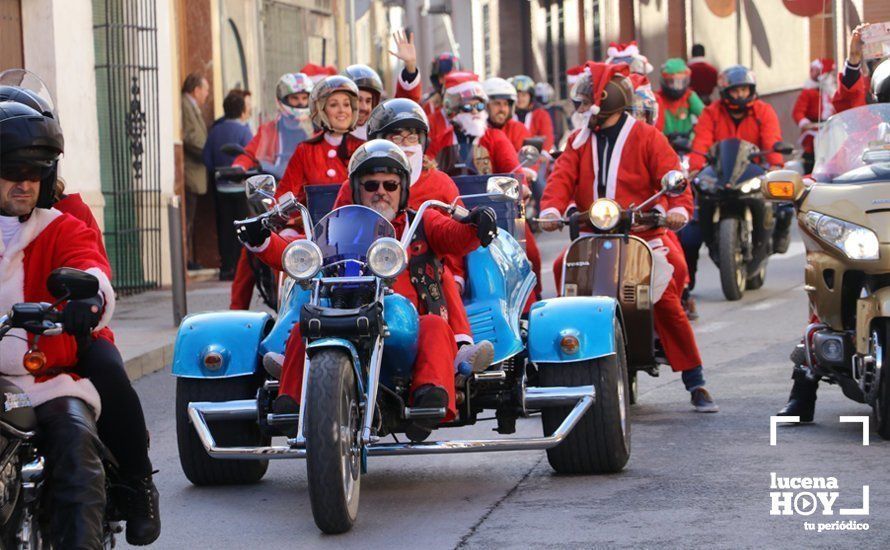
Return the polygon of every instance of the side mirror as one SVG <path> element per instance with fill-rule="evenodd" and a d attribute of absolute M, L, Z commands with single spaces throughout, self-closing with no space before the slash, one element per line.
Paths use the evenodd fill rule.
<path fill-rule="evenodd" d="M 780 141 L 774 144 L 772 148 L 773 152 L 779 153 L 783 155 L 789 155 L 793 153 L 794 149 L 792 145 L 786 142 Z"/>
<path fill-rule="evenodd" d="M 783 170 L 770 171 L 764 178 L 764 182 L 761 188 L 763 196 L 768 200 L 780 202 L 797 201 L 803 193 L 805 188 L 801 175 L 793 170 Z"/>
<path fill-rule="evenodd" d="M 247 154 L 243 147 L 237 144 L 232 143 L 223 144 L 220 148 L 220 151 L 228 155 L 234 156 L 238 156 Z"/>
<path fill-rule="evenodd" d="M 530 137 L 523 140 L 523 146 L 531 146 L 535 148 L 539 153 L 544 149 L 544 137 Z"/>
<path fill-rule="evenodd" d="M 518 152 L 518 157 L 520 161 L 520 166 L 529 166 L 537 162 L 540 156 L 540 150 L 533 145 L 523 145 Z"/>
<path fill-rule="evenodd" d="M 671 170 L 664 175 L 661 180 L 661 187 L 665 194 L 673 196 L 681 195 L 686 189 L 688 183 L 686 178 L 683 173 L 677 170 Z"/>
<path fill-rule="evenodd" d="M 514 200 L 518 200 L 520 195 L 520 185 L 517 179 L 509 176 L 494 176 L 487 179 L 486 192 L 493 194 L 503 194 L 508 198 Z"/>
<path fill-rule="evenodd" d="M 90 298 L 96 296 L 99 291 L 99 282 L 96 276 L 81 270 L 70 268 L 57 268 L 50 273 L 47 280 L 47 288 L 52 296 L 60 300 L 64 299 L 73 300 Z"/>
<path fill-rule="evenodd" d="M 267 198 L 274 198 L 277 186 L 274 176 L 267 174 L 261 174 L 245 179 L 245 193 L 249 199 L 257 195 Z"/>

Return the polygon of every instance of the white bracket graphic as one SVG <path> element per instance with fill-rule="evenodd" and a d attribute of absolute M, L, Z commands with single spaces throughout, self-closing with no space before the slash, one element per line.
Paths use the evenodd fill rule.
<path fill-rule="evenodd" d="M 842 423 L 855 423 L 857 422 L 862 424 L 862 446 L 869 446 L 869 432 L 870 416 L 840 416 L 838 420 Z"/>
<path fill-rule="evenodd" d="M 777 442 L 777 425 L 780 423 L 800 423 L 800 416 L 770 416 L 770 446 L 776 446 Z"/>

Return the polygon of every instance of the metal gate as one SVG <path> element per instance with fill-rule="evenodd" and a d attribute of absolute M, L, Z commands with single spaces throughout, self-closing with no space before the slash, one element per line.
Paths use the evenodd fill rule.
<path fill-rule="evenodd" d="M 113 284 L 119 294 L 133 294 L 159 286 L 161 279 L 161 219 L 160 160 L 157 51 L 157 14 L 154 0 L 93 0 L 94 36 L 102 190 L 105 201 L 105 242 L 113 272 Z"/>

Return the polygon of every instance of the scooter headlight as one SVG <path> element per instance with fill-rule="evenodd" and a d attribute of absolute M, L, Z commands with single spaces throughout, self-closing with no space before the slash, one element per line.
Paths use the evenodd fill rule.
<path fill-rule="evenodd" d="M 406 268 L 408 260 L 406 251 L 402 246 L 400 242 L 393 238 L 385 237 L 379 239 L 372 244 L 368 251 L 368 265 L 373 273 L 377 276 L 386 279 L 391 279 L 396 277 Z"/>
<path fill-rule="evenodd" d="M 807 226 L 823 240 L 841 250 L 849 258 L 855 260 L 879 260 L 879 242 L 876 234 L 871 230 L 837 218 L 811 211 L 807 213 L 805 220 Z"/>
<path fill-rule="evenodd" d="M 591 223 L 598 229 L 602 231 L 607 231 L 616 227 L 620 219 L 621 209 L 616 201 L 609 199 L 599 199 L 590 207 L 589 216 Z"/>
<path fill-rule="evenodd" d="M 301 281 L 309 280 L 315 276 L 321 268 L 323 261 L 322 253 L 318 246 L 313 242 L 308 240 L 298 240 L 289 244 L 286 248 L 282 256 L 282 264 L 285 271 L 288 275 L 296 280 Z"/>

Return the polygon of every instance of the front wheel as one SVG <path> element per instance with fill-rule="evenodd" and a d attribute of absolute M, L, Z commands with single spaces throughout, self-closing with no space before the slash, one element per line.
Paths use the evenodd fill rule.
<path fill-rule="evenodd" d="M 733 301 L 738 300 L 742 297 L 746 284 L 746 269 L 741 245 L 739 219 L 735 218 L 722 218 L 719 223 L 718 235 L 719 257 L 719 267 L 722 290 L 727 300 Z"/>
<path fill-rule="evenodd" d="M 629 389 L 624 336 L 617 318 L 614 323 L 615 348 L 617 352 L 614 356 L 572 363 L 550 364 L 539 364 L 540 382 L 543 387 L 594 385 L 596 393 L 595 401 L 575 427 L 559 445 L 547 450 L 548 461 L 557 473 L 614 473 L 623 469 L 629 459 L 631 430 L 629 414 Z M 571 411 L 571 407 L 542 409 L 542 422 L 545 435 L 551 435 Z"/>
<path fill-rule="evenodd" d="M 350 356 L 341 349 L 323 349 L 312 356 L 307 390 L 306 417 L 304 427 L 306 434 L 308 488 L 313 516 L 317 526 L 326 534 L 339 534 L 349 531 L 357 517 L 361 474 L 360 415 L 355 376 Z"/>
<path fill-rule="evenodd" d="M 890 335 L 890 322 L 882 320 L 874 323 L 869 341 L 870 353 L 876 361 L 875 369 L 878 374 L 878 389 L 873 409 L 877 431 L 881 438 L 890 440 L 890 369 L 883 371 L 883 367 L 887 367 L 890 356 L 887 346 Z"/>
<path fill-rule="evenodd" d="M 760 269 L 753 276 L 749 277 L 746 281 L 745 290 L 755 290 L 760 289 L 763 285 L 765 281 L 766 263 L 765 259 Z"/>

